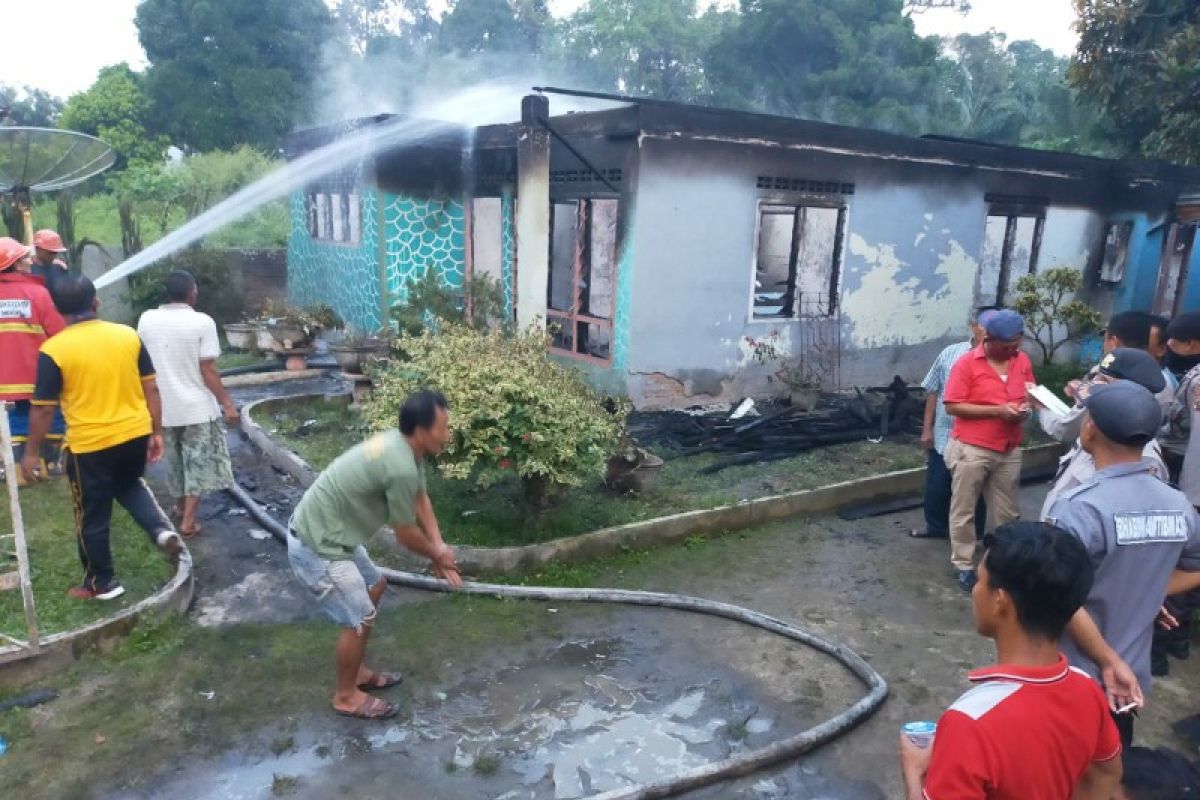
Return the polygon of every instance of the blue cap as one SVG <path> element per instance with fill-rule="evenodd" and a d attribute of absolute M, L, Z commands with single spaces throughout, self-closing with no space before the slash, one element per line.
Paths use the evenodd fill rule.
<path fill-rule="evenodd" d="M 1083 402 L 1094 424 L 1105 437 L 1115 443 L 1130 446 L 1143 446 L 1156 436 L 1162 420 L 1162 409 L 1154 395 L 1146 388 L 1129 380 L 1121 380 L 1116 383 L 1094 387 Z"/>
<path fill-rule="evenodd" d="M 1116 379 L 1133 381 L 1155 394 L 1162 392 L 1166 385 L 1165 378 L 1157 361 L 1149 354 L 1144 351 L 1132 348 L 1116 348 L 1102 359 L 1098 368 L 1101 373 Z"/>
<path fill-rule="evenodd" d="M 1004 341 L 1011 340 L 1020 336 L 1024 333 L 1024 321 L 1018 313 L 1010 309 L 999 309 L 989 314 L 981 315 L 981 323 L 990 337 Z"/>

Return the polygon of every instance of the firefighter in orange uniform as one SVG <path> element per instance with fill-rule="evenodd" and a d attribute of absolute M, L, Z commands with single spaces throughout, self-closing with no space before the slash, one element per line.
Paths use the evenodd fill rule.
<path fill-rule="evenodd" d="M 20 462 L 28 432 L 30 403 L 33 393 L 39 349 L 42 343 L 65 327 L 64 320 L 56 309 L 42 278 L 29 273 L 31 249 L 13 238 L 1 237 L 0 242 L 0 402 L 6 407 L 13 435 L 15 461 Z M 59 414 L 41 451 L 47 465 L 41 473 L 55 472 L 65 427 Z M 24 481 L 18 470 L 18 482 Z"/>

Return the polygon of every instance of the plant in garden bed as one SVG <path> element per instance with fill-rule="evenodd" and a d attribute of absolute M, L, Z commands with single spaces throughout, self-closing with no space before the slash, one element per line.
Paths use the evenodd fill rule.
<path fill-rule="evenodd" d="M 1056 353 L 1063 347 L 1099 330 L 1103 320 L 1100 313 L 1075 296 L 1083 284 L 1082 272 L 1071 267 L 1058 267 L 1037 274 L 1022 276 L 1016 285 L 1016 296 L 1011 306 L 1024 318 L 1027 339 L 1035 343 L 1041 351 L 1043 365 L 1052 364 Z"/>
<path fill-rule="evenodd" d="M 396 409 L 408 394 L 425 386 L 443 391 L 452 405 L 452 441 L 439 460 L 441 472 L 448 477 L 472 481 L 483 489 L 510 475 L 519 475 L 531 503 L 542 506 L 560 497 L 563 490 L 603 474 L 608 457 L 617 447 L 627 409 L 623 402 L 608 400 L 589 387 L 577 371 L 549 358 L 549 334 L 534 328 L 509 336 L 498 330 L 480 332 L 460 324 L 440 323 L 436 334 L 428 330 L 417 336 L 403 335 L 396 345 L 409 359 L 376 365 L 370 369 L 376 387 L 363 411 L 372 429 L 384 429 L 396 425 Z"/>
<path fill-rule="evenodd" d="M 464 288 L 458 289 L 445 285 L 431 269 L 424 276 L 407 284 L 405 302 L 392 307 L 390 314 L 402 335 L 419 336 L 434 320 L 465 325 L 479 331 L 511 327 L 505 316 L 503 290 L 496 280 L 486 275 L 476 275 L 468 278 Z"/>
<path fill-rule="evenodd" d="M 636 495 L 616 496 L 597 476 L 567 494 L 560 505 L 547 509 L 532 509 L 524 502 L 521 482 L 514 470 L 506 470 L 507 477 L 485 488 L 434 473 L 428 477 L 428 491 L 447 537 L 457 544 L 494 547 L 524 545 L 671 514 L 732 504 L 745 499 L 802 490 L 881 473 L 920 466 L 925 459 L 917 448 L 878 445 L 863 441 L 811 450 L 781 461 L 733 467 L 714 474 L 706 470 L 721 459 L 715 454 L 702 454 L 670 460 L 670 468 L 659 475 L 657 486 Z M 272 414 L 260 409 L 254 418 L 319 471 L 327 466 L 351 444 L 367 434 L 358 415 L 345 404 L 315 398 L 290 404 Z"/>
<path fill-rule="evenodd" d="M 789 361 L 778 345 L 779 331 L 773 331 L 764 338 L 744 337 L 750 347 L 753 360 L 760 365 L 779 364 L 771 378 L 780 382 L 787 388 L 792 404 L 810 412 L 816 406 L 829 366 L 829 354 L 825 348 L 815 347 L 800 357 Z"/>

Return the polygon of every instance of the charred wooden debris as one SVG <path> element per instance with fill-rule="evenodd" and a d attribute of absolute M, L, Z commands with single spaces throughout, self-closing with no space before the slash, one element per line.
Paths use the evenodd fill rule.
<path fill-rule="evenodd" d="M 742 401 L 729 410 L 716 412 L 684 411 L 635 412 L 629 420 L 629 433 L 637 442 L 669 460 L 708 452 L 726 456 L 702 470 L 701 474 L 713 474 L 729 467 L 781 460 L 823 446 L 866 440 L 878 441 L 897 436 L 911 437 L 920 434 L 925 394 L 919 387 L 909 387 L 897 376 L 889 386 L 824 395 L 815 411 L 806 413 L 798 407 L 780 404 L 760 404 L 750 413 L 738 413 L 747 403 Z"/>

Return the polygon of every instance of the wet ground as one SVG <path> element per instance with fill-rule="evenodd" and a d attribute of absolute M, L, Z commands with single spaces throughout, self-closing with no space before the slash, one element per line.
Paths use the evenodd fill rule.
<path fill-rule="evenodd" d="M 816 652 L 734 623 L 677 612 L 586 606 L 523 604 L 520 630 L 483 631 L 473 658 L 434 663 L 406 683 L 402 715 L 388 723 L 366 723 L 332 716 L 322 704 L 288 709 L 233 738 L 226 747 L 163 764 L 152 760 L 129 765 L 128 774 L 107 776 L 96 795 L 117 798 L 175 797 L 220 798 L 457 798 L 495 800 L 573 798 L 652 779 L 775 741 L 826 719 L 860 698 L 865 689 L 834 661 Z M 662 550 L 601 575 L 596 584 L 673 591 L 738 603 L 799 624 L 854 648 L 890 681 L 891 697 L 874 717 L 831 745 L 782 768 L 688 795 L 692 798 L 775 798 L 860 800 L 901 796 L 895 760 L 896 733 L 903 721 L 934 718 L 965 689 L 965 671 L 991 662 L 991 646 L 971 629 L 969 601 L 953 584 L 945 541 L 912 541 L 904 534 L 920 522 L 916 511 L 853 522 L 832 518 L 804 520 L 696 545 Z M 205 532 L 194 544 L 199 593 L 191 620 L 204 627 L 311 619 L 315 611 L 290 581 L 283 549 L 219 497 L 203 504 Z M 1139 743 L 1180 745 L 1167 727 L 1174 718 L 1191 712 L 1187 691 L 1196 678 L 1192 662 L 1175 663 L 1174 675 L 1157 685 L 1156 701 L 1139 722 Z M 259 460 L 249 447 L 234 442 L 235 472 L 261 501 L 284 513 L 298 496 L 297 488 Z M 381 616 L 402 626 L 413 604 L 447 603 L 445 599 L 413 591 L 389 590 Z M 1022 493 L 1026 514 L 1036 515 L 1044 488 L 1034 486 Z M 371 652 L 384 663 L 407 655 L 379 647 Z M 466 632 L 449 628 L 442 633 L 449 643 Z M 443 521 L 446 538 L 453 540 L 453 521 Z"/>

